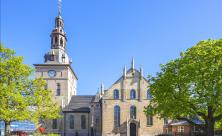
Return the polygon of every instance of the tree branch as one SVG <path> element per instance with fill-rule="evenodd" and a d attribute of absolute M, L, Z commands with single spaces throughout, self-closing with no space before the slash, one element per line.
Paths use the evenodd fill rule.
<path fill-rule="evenodd" d="M 191 120 L 187 118 L 183 117 L 177 117 L 178 120 L 182 120 L 186 121 L 191 124 L 194 125 L 196 125 L 196 123 L 195 123 Z"/>
<path fill-rule="evenodd" d="M 193 103 L 189 102 L 187 102 L 191 109 L 193 109 L 193 110 L 197 115 L 202 117 L 205 121 L 206 123 L 207 117 L 203 112 L 199 112 L 195 105 Z M 178 87 L 179 91 L 182 91 L 182 89 L 179 84 Z M 179 99 L 179 98 L 174 95 L 172 96 L 176 99 Z M 182 100 L 180 99 L 182 101 L 184 100 Z M 185 102 L 186 104 L 186 101 Z"/>
<path fill-rule="evenodd" d="M 195 112 L 205 120 L 207 120 L 207 117 L 204 113 L 196 111 L 198 112 Z"/>
<path fill-rule="evenodd" d="M 219 115 L 215 117 L 215 121 L 217 121 L 221 119 L 222 119 L 222 114 Z"/>

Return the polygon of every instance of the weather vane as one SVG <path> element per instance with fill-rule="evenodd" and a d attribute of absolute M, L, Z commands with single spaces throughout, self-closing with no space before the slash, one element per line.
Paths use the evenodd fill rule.
<path fill-rule="evenodd" d="M 61 15 L 62 2 L 62 0 L 58 0 L 58 14 Z"/>

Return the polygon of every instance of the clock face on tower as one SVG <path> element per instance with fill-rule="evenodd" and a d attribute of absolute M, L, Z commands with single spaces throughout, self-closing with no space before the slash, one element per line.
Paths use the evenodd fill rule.
<path fill-rule="evenodd" d="M 51 77 L 55 77 L 56 75 L 56 71 L 54 70 L 49 70 L 48 72 L 48 76 Z"/>

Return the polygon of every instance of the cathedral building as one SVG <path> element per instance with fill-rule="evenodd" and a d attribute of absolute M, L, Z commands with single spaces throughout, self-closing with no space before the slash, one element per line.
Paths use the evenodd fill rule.
<path fill-rule="evenodd" d="M 77 95 L 77 84 L 78 78 L 74 70 L 71 65 L 72 63 L 71 59 L 68 55 L 66 49 L 67 41 L 66 34 L 64 30 L 64 21 L 62 18 L 60 11 L 58 15 L 55 19 L 55 26 L 51 33 L 51 47 L 48 53 L 45 54 L 43 64 L 34 64 L 36 71 L 36 77 L 42 77 L 47 83 L 46 89 L 47 88 L 53 91 L 54 95 L 52 99 L 56 101 L 61 108 L 62 118 L 50 120 L 46 121 L 45 127 L 46 129 L 46 133 L 53 133 L 65 136 L 153 136 L 163 132 L 164 120 L 156 116 L 147 115 L 144 113 L 144 109 L 149 103 L 152 98 L 149 89 L 149 83 L 143 74 L 143 70 L 141 67 L 139 70 L 135 68 L 134 59 L 132 61 L 129 70 L 125 66 L 123 70 L 122 75 L 110 88 L 105 89 L 102 84 L 101 87 L 100 92 L 94 95 Z"/>

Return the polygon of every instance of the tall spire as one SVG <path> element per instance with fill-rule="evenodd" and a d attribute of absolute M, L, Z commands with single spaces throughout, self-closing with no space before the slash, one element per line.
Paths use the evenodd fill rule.
<path fill-rule="evenodd" d="M 123 75 L 125 79 L 126 76 L 126 72 L 127 74 L 126 69 L 126 65 L 125 64 L 123 71 Z"/>
<path fill-rule="evenodd" d="M 143 67 L 141 65 L 140 70 L 140 76 L 143 77 Z"/>
<path fill-rule="evenodd" d="M 62 0 L 58 0 L 58 16 L 61 16 L 62 4 Z"/>
<path fill-rule="evenodd" d="M 134 58 L 133 56 L 131 63 L 131 67 L 134 71 L 135 67 L 135 63 Z"/>
<path fill-rule="evenodd" d="M 62 0 L 58 0 L 58 15 L 55 19 L 55 26 L 53 30 L 52 29 L 51 38 L 51 48 L 54 49 L 61 49 L 65 50 L 66 48 L 66 41 L 67 41 L 65 32 L 64 31 L 64 22 L 61 16 Z"/>
<path fill-rule="evenodd" d="M 105 84 L 101 83 L 100 92 L 101 90 L 101 95 L 105 94 L 104 93 L 104 85 Z"/>
<path fill-rule="evenodd" d="M 58 4 L 58 14 L 55 19 L 55 25 L 52 31 L 50 36 L 51 38 L 51 48 L 49 52 L 45 56 L 45 63 L 56 63 L 71 64 L 71 60 L 68 56 L 66 50 L 66 44 L 67 40 L 65 31 L 64 30 L 64 22 L 61 16 L 61 12 L 62 0 L 57 0 Z"/>

